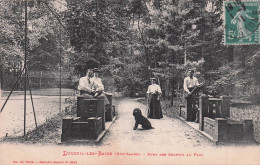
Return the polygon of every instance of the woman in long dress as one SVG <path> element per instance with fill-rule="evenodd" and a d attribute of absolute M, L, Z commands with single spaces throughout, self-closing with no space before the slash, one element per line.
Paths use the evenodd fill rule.
<path fill-rule="evenodd" d="M 160 86 L 156 84 L 156 78 L 151 78 L 151 86 L 150 84 L 147 91 L 148 105 L 149 109 L 148 114 L 148 118 L 152 118 L 157 119 L 163 118 L 162 111 L 160 103 L 160 99 L 162 92 Z"/>

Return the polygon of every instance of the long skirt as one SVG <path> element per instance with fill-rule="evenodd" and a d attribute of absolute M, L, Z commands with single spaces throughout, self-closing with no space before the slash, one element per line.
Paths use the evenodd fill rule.
<path fill-rule="evenodd" d="M 160 100 L 157 100 L 158 96 L 158 94 L 150 94 L 148 100 L 149 111 L 148 112 L 148 118 L 152 118 L 157 119 L 163 118 L 162 111 L 160 103 Z"/>

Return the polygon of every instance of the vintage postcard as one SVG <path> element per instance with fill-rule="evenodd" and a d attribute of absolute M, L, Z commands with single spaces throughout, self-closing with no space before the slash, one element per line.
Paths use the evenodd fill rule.
<path fill-rule="evenodd" d="M 0 161 L 0 165 L 84 165 L 101 164 L 130 165 L 134 164 L 163 165 L 260 165 L 260 53 L 259 0 L 0 0 Z"/>

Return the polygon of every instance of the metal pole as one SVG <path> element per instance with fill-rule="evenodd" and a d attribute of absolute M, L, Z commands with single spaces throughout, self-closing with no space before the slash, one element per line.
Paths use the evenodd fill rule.
<path fill-rule="evenodd" d="M 26 89 L 27 85 L 26 81 L 27 77 L 27 67 L 26 69 L 27 63 L 26 64 L 27 60 L 27 0 L 25 0 L 25 43 L 24 50 L 25 48 L 24 52 L 25 50 L 24 65 L 25 72 L 24 79 L 24 137 L 26 133 Z"/>
<path fill-rule="evenodd" d="M 61 48 L 62 50 L 61 45 L 61 27 L 59 28 L 60 32 L 60 65 L 59 63 L 60 69 L 60 87 L 59 100 L 59 111 L 61 114 L 61 94 L 62 90 L 61 92 L 61 88 L 62 74 L 61 76 L 62 73 L 61 68 L 62 70 L 61 65 L 62 61 L 61 54 L 62 51 Z"/>
<path fill-rule="evenodd" d="M 12 89 L 7 98 L 5 101 L 5 102 L 2 107 L 1 109 L 1 113 L 2 112 L 4 108 L 12 93 L 17 84 L 21 77 L 24 70 L 24 68 L 23 68 L 20 74 L 12 88 Z"/>
<path fill-rule="evenodd" d="M 37 129 L 37 124 L 35 110 L 33 100 L 32 95 L 30 83 L 28 73 L 27 76 L 28 84 L 30 93 L 31 101 L 33 110 L 34 118 L 36 127 Z"/>

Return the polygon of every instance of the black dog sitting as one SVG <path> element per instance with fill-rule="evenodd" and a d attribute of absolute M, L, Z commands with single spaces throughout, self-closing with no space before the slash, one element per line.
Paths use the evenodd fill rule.
<path fill-rule="evenodd" d="M 143 116 L 140 109 L 139 108 L 135 108 L 133 111 L 133 115 L 135 118 L 135 125 L 133 129 L 134 130 L 136 130 L 139 124 L 141 124 L 143 129 L 153 129 L 153 128 L 150 122 L 147 118 Z"/>

